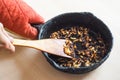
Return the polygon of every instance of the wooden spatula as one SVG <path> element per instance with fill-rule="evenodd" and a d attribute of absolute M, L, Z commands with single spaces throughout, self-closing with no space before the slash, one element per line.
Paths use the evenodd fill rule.
<path fill-rule="evenodd" d="M 28 47 L 34 48 L 42 51 L 48 52 L 48 53 L 60 56 L 64 57 L 71 58 L 71 56 L 66 55 L 63 50 L 64 46 L 63 45 L 65 44 L 65 40 L 61 39 L 48 39 L 34 40 L 26 40 L 18 39 L 14 39 L 13 42 L 14 45 Z"/>

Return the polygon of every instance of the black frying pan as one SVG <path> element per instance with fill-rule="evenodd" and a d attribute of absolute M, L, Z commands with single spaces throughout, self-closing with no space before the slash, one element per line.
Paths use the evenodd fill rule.
<path fill-rule="evenodd" d="M 42 26 L 39 33 L 38 39 L 42 39 L 49 38 L 50 34 L 56 31 L 57 31 L 62 28 L 69 27 L 67 26 L 83 25 L 89 28 L 95 32 L 99 32 L 101 34 L 106 46 L 107 50 L 106 54 L 103 58 L 99 63 L 95 63 L 94 65 L 87 67 L 73 68 L 67 67 L 63 67 L 58 64 L 56 60 L 57 59 L 61 57 L 53 55 L 52 55 L 45 52 L 43 52 L 45 57 L 46 57 L 47 61 L 55 68 L 58 70 L 69 73 L 78 74 L 85 73 L 93 70 L 100 66 L 109 56 L 112 46 L 113 42 L 112 34 L 111 33 L 107 26 L 99 19 L 92 14 L 93 13 L 85 12 L 79 12 L 81 13 L 76 12 L 74 13 L 65 13 L 57 16 L 49 20 L 44 24 Z M 48 45 L 46 44 L 46 46 L 50 46 Z"/>

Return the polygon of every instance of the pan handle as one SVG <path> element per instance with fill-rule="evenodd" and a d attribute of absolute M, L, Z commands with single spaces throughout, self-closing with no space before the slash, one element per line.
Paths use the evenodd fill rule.
<path fill-rule="evenodd" d="M 30 24 L 38 30 L 37 40 L 38 38 L 39 40 L 39 35 L 42 27 L 44 24 Z"/>

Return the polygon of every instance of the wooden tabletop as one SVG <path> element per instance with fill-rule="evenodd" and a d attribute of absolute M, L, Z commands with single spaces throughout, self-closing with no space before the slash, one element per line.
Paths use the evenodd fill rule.
<path fill-rule="evenodd" d="M 113 51 L 110 53 L 112 53 L 108 59 L 99 67 L 95 70 L 85 74 L 78 74 L 78 75 L 66 73 L 62 72 L 57 70 L 49 64 L 41 52 L 41 51 L 33 49 L 34 48 L 20 47 L 16 46 L 16 50 L 15 53 L 10 53 L 12 52 L 5 50 L 7 49 L 0 48 L 0 80 L 103 80 L 107 79 L 106 80 L 110 79 L 113 80 L 113 79 L 118 80 L 120 79 L 119 74 L 120 73 L 119 69 L 120 65 L 117 63 L 119 63 L 118 58 L 119 60 L 119 56 L 117 56 L 117 53 L 113 52 L 117 50 L 118 45 L 115 45 L 115 47 Z M 115 65 L 118 64 L 117 66 Z"/>
<path fill-rule="evenodd" d="M 59 71 L 54 68 L 48 63 L 43 55 L 40 51 L 30 48 L 22 47 L 16 47 L 16 52 L 14 53 L 10 53 L 10 52 L 3 49 L 0 49 L 1 53 L 0 51 L 0 80 L 49 80 L 47 79 L 52 80 L 98 80 L 96 76 L 93 75 L 98 74 L 105 71 L 104 69 L 107 64 L 105 64 L 100 67 L 96 70 L 86 74 L 80 75 L 75 75 L 66 73 Z"/>

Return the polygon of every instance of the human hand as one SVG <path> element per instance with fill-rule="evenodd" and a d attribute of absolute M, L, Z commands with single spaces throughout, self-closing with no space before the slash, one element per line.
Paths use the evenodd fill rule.
<path fill-rule="evenodd" d="M 4 29 L 3 25 L 0 23 L 0 47 L 6 48 L 7 49 L 13 52 L 15 52 L 15 48 L 12 43 L 13 42 L 13 38 L 9 36 L 5 30 Z"/>

